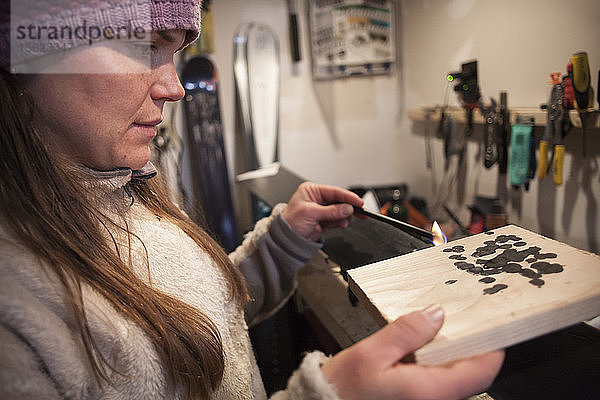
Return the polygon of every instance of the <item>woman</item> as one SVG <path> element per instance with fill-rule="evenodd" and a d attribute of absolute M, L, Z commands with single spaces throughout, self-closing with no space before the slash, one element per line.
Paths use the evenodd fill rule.
<path fill-rule="evenodd" d="M 288 204 L 276 206 L 271 216 L 258 222 L 256 228 L 230 257 L 171 202 L 149 161 L 149 147 L 166 101 L 177 101 L 184 95 L 173 64 L 173 55 L 198 35 L 201 4 L 192 0 L 61 1 L 51 7 L 28 6 L 13 13 L 12 57 L 2 48 L 1 198 L 0 213 L 0 398 L 223 398 L 266 398 L 247 334 L 247 325 L 269 316 L 292 293 L 294 274 L 315 253 L 323 226 L 347 226 L 353 206 L 362 206 L 362 201 L 350 192 L 338 188 L 307 183 L 301 185 Z M 399 360 L 434 337 L 443 322 L 443 310 L 434 306 L 401 318 L 369 338 L 329 359 L 319 352 L 309 353 L 289 381 L 288 389 L 273 395 L 277 399 L 319 399 L 458 398 L 483 390 L 497 374 L 503 355 L 499 351 L 439 368 L 399 364 Z M 40 54 L 19 42 L 19 37 L 41 43 L 36 49 L 53 49 Z M 18 76 L 8 72 L 9 63 L 13 72 L 29 72 Z M 69 36 L 65 26 L 81 34 Z"/>

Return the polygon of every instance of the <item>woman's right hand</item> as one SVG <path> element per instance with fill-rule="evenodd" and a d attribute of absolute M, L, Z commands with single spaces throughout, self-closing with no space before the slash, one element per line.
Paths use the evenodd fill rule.
<path fill-rule="evenodd" d="M 408 314 L 399 318 L 369 337 L 335 355 L 322 366 L 322 371 L 327 381 L 334 385 L 340 398 L 345 400 L 372 399 L 384 400 L 389 399 L 461 399 L 484 391 L 489 387 L 500 370 L 504 357 L 504 351 L 498 351 L 458 361 L 442 366 L 425 366 L 398 362 L 403 358 L 432 340 L 443 324 L 444 314 L 440 306 L 430 306 L 424 310 Z"/>

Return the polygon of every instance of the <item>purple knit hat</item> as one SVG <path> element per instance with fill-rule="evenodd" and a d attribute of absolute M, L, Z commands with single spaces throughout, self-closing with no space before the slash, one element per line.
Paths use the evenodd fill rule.
<path fill-rule="evenodd" d="M 172 29 L 182 29 L 187 31 L 184 46 L 196 39 L 199 34 L 201 25 L 201 0 L 11 0 L 9 10 L 9 1 L 3 0 L 0 6 L 0 66 L 4 68 L 10 66 L 13 72 L 19 72 L 19 66 L 26 62 L 48 54 L 63 51 L 87 44 L 91 45 L 97 42 L 119 39 L 139 39 L 152 31 L 160 31 Z"/>

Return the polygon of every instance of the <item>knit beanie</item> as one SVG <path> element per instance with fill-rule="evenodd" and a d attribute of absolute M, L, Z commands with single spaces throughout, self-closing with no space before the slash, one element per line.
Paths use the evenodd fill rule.
<path fill-rule="evenodd" d="M 150 32 L 174 29 L 182 29 L 187 31 L 184 46 L 193 41 L 199 35 L 201 20 L 201 0 L 9 0 L 2 0 L 0 7 L 0 67 L 10 69 L 12 73 L 33 72 L 21 67 L 29 61 L 51 54 L 59 54 L 84 45 L 90 46 L 100 42 L 124 40 L 131 41 L 149 39 Z"/>

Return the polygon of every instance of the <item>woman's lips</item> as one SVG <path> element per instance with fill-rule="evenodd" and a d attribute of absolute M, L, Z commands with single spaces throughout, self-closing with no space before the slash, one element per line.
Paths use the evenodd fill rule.
<path fill-rule="evenodd" d="M 135 130 L 145 134 L 143 135 L 151 138 L 154 138 L 156 135 L 156 130 L 157 132 L 156 125 L 158 124 L 152 123 L 133 123 L 132 126 Z"/>

